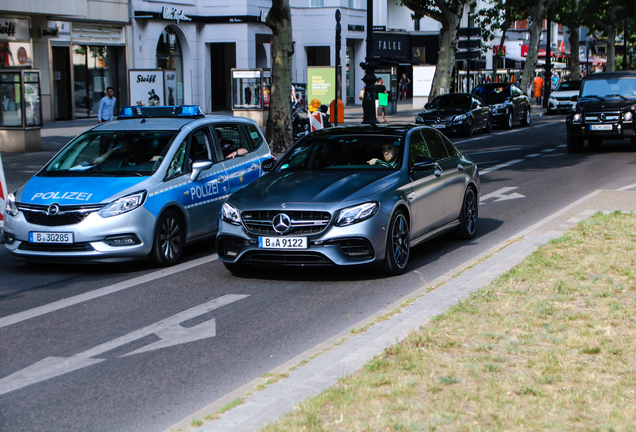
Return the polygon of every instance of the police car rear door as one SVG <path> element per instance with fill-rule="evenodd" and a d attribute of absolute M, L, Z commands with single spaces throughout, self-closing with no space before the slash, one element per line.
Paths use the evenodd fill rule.
<path fill-rule="evenodd" d="M 238 123 L 223 123 L 214 125 L 215 132 L 214 135 L 219 143 L 220 154 L 225 157 L 224 162 L 225 167 L 228 177 L 230 193 L 234 193 L 257 178 L 261 175 L 260 161 L 257 154 L 254 151 L 254 140 L 248 137 L 247 132 L 243 125 Z M 239 150 L 248 152 L 240 156 L 231 157 Z"/>

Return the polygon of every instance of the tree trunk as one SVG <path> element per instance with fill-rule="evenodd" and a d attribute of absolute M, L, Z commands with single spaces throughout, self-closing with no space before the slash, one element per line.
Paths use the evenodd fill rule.
<path fill-rule="evenodd" d="M 450 84 L 458 43 L 458 32 L 463 11 L 463 5 L 459 5 L 452 8 L 448 8 L 442 11 L 445 19 L 441 22 L 443 30 L 442 40 L 437 65 L 432 84 L 431 93 L 428 99 L 432 99 L 440 94 L 448 93 L 450 89 Z"/>
<path fill-rule="evenodd" d="M 532 95 L 532 88 L 535 75 L 535 72 L 538 60 L 538 46 L 540 38 L 540 34 L 543 26 L 543 21 L 545 14 L 535 15 L 533 10 L 533 19 L 531 24 L 529 27 L 530 38 L 527 56 L 526 59 L 520 84 L 521 90 L 527 95 Z M 534 19 L 535 16 L 540 16 L 540 19 Z"/>
<path fill-rule="evenodd" d="M 615 51 L 616 31 L 616 27 L 613 25 L 609 25 L 606 31 L 607 39 L 607 52 L 605 72 L 615 72 Z"/>
<path fill-rule="evenodd" d="M 580 70 L 579 49 L 579 31 L 578 27 L 573 27 L 575 28 L 570 28 L 569 43 L 570 41 L 570 69 L 571 73 L 570 78 L 572 80 L 581 80 Z"/>
<path fill-rule="evenodd" d="M 269 114 L 266 126 L 266 139 L 274 153 L 285 153 L 293 144 L 291 114 L 292 58 L 294 53 L 291 14 L 289 0 L 273 0 L 272 5 L 266 20 L 266 24 L 273 32 L 271 52 L 272 61 Z"/>

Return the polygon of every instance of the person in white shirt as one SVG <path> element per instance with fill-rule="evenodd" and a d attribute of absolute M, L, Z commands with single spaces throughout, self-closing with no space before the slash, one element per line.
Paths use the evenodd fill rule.
<path fill-rule="evenodd" d="M 116 99 L 114 96 L 114 91 L 112 87 L 107 87 L 107 95 L 103 97 L 100 101 L 98 115 L 98 123 L 106 122 L 110 121 L 114 119 L 113 112 L 116 103 Z"/>

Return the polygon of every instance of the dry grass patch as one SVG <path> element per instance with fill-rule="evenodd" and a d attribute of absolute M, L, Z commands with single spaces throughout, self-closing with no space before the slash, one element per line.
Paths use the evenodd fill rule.
<path fill-rule="evenodd" d="M 636 301 L 636 216 L 615 213 L 610 215 L 598 214 L 567 232 L 564 236 L 542 247 L 518 266 L 466 300 L 411 334 L 401 343 L 385 350 L 357 373 L 341 380 L 339 384 L 295 408 L 291 414 L 262 430 L 267 431 L 619 431 L 636 431 L 636 322 L 634 314 Z"/>

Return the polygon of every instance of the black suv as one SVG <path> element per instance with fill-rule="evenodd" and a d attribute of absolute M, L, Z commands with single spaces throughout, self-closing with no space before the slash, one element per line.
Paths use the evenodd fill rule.
<path fill-rule="evenodd" d="M 616 140 L 631 139 L 631 150 L 636 152 L 636 127 L 635 123 L 636 111 L 636 71 L 598 73 L 584 77 L 579 94 L 579 99 L 575 108 L 568 116 L 566 120 L 567 132 L 567 145 L 569 152 L 581 152 L 586 139 L 592 148 L 598 148 L 604 140 Z"/>
<path fill-rule="evenodd" d="M 493 123 L 501 125 L 509 129 L 513 127 L 513 121 L 520 121 L 522 125 L 529 126 L 531 121 L 531 104 L 530 100 L 516 85 L 506 82 L 501 83 L 485 83 L 478 86 L 472 92 L 479 97 L 492 108 Z"/>

